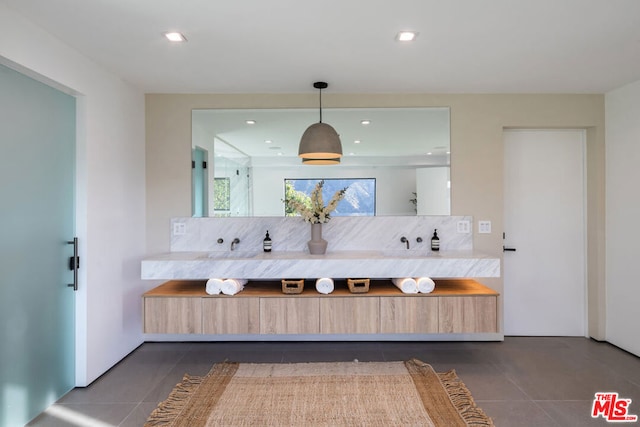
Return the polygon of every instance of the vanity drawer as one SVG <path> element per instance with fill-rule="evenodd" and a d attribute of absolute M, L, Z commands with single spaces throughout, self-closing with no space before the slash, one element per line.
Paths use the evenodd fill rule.
<path fill-rule="evenodd" d="M 372 334 L 379 333 L 379 314 L 380 298 L 376 297 L 364 297 L 360 298 L 346 297 L 337 297 L 335 298 L 325 298 L 320 301 L 320 329 L 322 334 Z"/>
<path fill-rule="evenodd" d="M 301 298 L 294 296 L 290 297 L 270 298 L 260 298 L 260 334 L 316 334 L 320 333 L 319 320 L 319 298 Z"/>
<path fill-rule="evenodd" d="M 417 296 L 415 297 L 391 297 L 381 298 L 380 303 L 380 333 L 438 333 L 438 297 L 425 297 Z"/>
<path fill-rule="evenodd" d="M 259 324 L 260 320 L 260 302 L 259 298 L 246 298 L 217 297 L 213 298 L 202 298 L 202 326 L 204 334 L 256 334 L 260 333 L 260 328 Z"/>
<path fill-rule="evenodd" d="M 198 334 L 202 333 L 202 309 L 201 298 L 179 297 L 144 297 L 144 333 L 170 333 Z"/>
<path fill-rule="evenodd" d="M 449 296 L 445 297 L 439 297 L 439 333 L 470 333 L 497 332 L 497 297 L 493 296 Z"/>

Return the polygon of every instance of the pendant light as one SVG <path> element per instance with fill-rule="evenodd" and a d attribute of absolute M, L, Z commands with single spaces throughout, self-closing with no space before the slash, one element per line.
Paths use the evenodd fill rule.
<path fill-rule="evenodd" d="M 322 122 L 322 100 L 321 96 L 322 90 L 328 87 L 327 82 L 314 82 L 313 87 L 319 90 L 319 106 L 320 118 L 319 122 L 309 126 L 303 134 L 299 146 L 299 155 L 302 159 L 302 164 L 319 165 L 324 165 L 339 164 L 342 153 L 342 148 L 339 136 L 335 129 L 331 126 Z"/>

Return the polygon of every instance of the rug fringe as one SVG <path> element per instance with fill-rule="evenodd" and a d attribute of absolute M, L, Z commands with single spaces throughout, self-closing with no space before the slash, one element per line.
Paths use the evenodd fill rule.
<path fill-rule="evenodd" d="M 182 411 L 186 403 L 192 397 L 194 389 L 200 386 L 205 377 L 196 376 L 192 376 L 185 374 L 181 382 L 177 384 L 166 400 L 159 404 L 157 408 L 151 413 L 144 427 L 167 425 L 173 422 L 179 415 Z"/>
<path fill-rule="evenodd" d="M 462 417 L 469 426 L 494 426 L 493 421 L 484 412 L 481 408 L 477 407 L 473 398 L 470 392 L 466 386 L 457 375 L 454 369 L 447 372 L 437 374 L 442 384 L 447 391 L 453 404 L 459 412 Z"/>

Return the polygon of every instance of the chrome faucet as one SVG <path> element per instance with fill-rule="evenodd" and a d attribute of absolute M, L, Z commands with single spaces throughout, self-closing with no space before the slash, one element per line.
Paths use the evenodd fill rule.
<path fill-rule="evenodd" d="M 231 243 L 230 251 L 231 250 L 232 252 L 235 248 L 235 245 L 239 243 L 240 243 L 240 239 L 236 237 L 236 239 L 235 237 Z"/>
<path fill-rule="evenodd" d="M 401 240 L 401 242 L 406 244 L 406 249 L 410 249 L 410 243 L 408 239 L 404 236 L 402 236 L 400 240 Z"/>

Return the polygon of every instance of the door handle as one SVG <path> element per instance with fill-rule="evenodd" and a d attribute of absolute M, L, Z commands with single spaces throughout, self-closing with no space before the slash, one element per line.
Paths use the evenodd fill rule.
<path fill-rule="evenodd" d="M 69 269 L 73 271 L 73 283 L 66 285 L 69 287 L 73 287 L 73 290 L 76 291 L 78 290 L 78 270 L 79 266 L 78 245 L 78 238 L 74 237 L 72 241 L 67 241 L 67 244 L 73 245 L 73 256 L 69 258 Z"/>
<path fill-rule="evenodd" d="M 503 247 L 503 252 L 510 251 L 515 252 L 516 250 L 516 248 L 512 248 L 504 246 Z"/>

